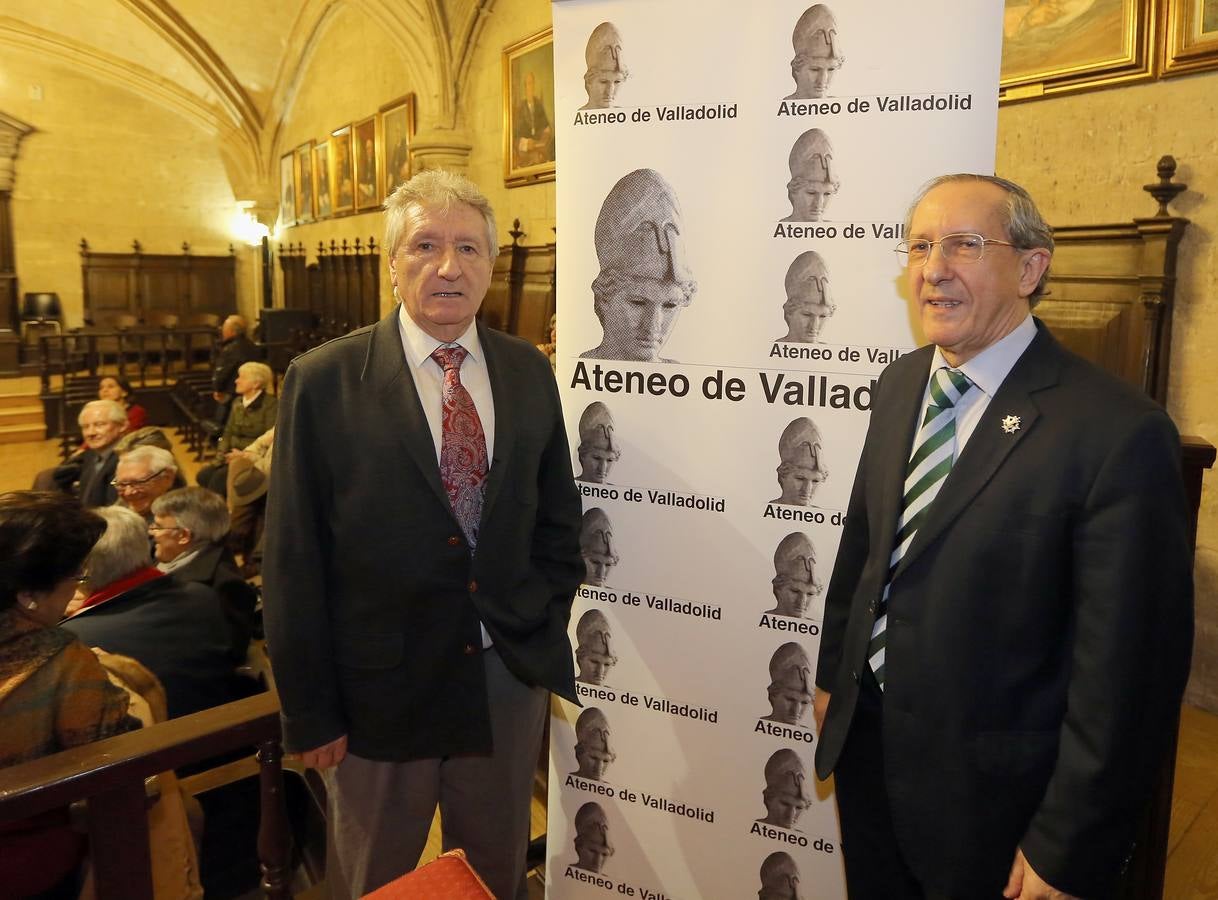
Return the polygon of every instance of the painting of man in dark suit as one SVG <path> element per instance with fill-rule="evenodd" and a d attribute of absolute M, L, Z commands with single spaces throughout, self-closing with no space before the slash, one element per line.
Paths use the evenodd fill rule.
<path fill-rule="evenodd" d="M 1177 432 L 1166 412 L 1141 392 L 1064 349 L 1031 311 L 1045 291 L 1053 234 L 1022 187 L 990 176 L 958 175 L 933 180 L 913 205 L 898 252 L 905 258 L 908 289 L 928 345 L 902 357 L 882 372 L 826 600 L 816 682 L 815 715 L 822 728 L 815 761 L 820 778 L 834 774 L 850 896 L 1111 897 L 1170 738 L 1189 668 L 1192 628 L 1191 556 Z"/>
<path fill-rule="evenodd" d="M 490 281 L 498 243 L 493 209 L 479 189 L 465 177 L 429 169 L 400 186 L 385 204 L 388 271 L 399 305 L 384 319 L 294 359 L 283 381 L 269 491 L 263 569 L 266 634 L 281 700 L 285 747 L 326 774 L 333 867 L 326 870 L 332 892 L 359 897 L 411 870 L 423 851 L 437 804 L 443 807 L 444 846 L 461 847 L 496 897 L 523 900 L 533 778 L 551 691 L 576 703 L 574 667 L 567 635 L 572 600 L 586 570 L 578 548 L 581 512 L 557 390 L 549 363 L 531 344 L 475 322 Z"/>

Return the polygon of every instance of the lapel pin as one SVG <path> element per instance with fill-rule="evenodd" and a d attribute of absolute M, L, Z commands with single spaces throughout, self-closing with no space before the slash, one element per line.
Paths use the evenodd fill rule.
<path fill-rule="evenodd" d="M 1020 417 L 1015 415 L 1007 415 L 1002 420 L 1001 425 L 1003 432 L 1007 434 L 1012 434 L 1019 430 L 1021 422 Z"/>

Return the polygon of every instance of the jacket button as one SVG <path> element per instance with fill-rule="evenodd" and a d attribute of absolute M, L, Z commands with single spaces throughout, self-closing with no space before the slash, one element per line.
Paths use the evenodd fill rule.
<path fill-rule="evenodd" d="M 478 588 L 477 580 L 470 580 L 467 586 L 470 593 L 476 592 Z"/>
<path fill-rule="evenodd" d="M 472 644 L 467 643 L 463 649 L 463 653 L 468 656 L 472 656 L 477 652 L 477 648 Z"/>
<path fill-rule="evenodd" d="M 857 670 L 853 670 L 851 673 L 851 677 L 854 683 L 858 683 L 860 679 L 859 674 Z"/>
<path fill-rule="evenodd" d="M 449 546 L 456 546 L 460 545 L 462 539 L 455 535 L 450 537 L 446 540 Z"/>

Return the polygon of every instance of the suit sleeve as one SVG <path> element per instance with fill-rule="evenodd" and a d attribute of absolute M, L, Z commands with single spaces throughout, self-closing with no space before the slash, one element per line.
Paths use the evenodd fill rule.
<path fill-rule="evenodd" d="M 1036 872 L 1057 889 L 1085 897 L 1105 893 L 1121 867 L 1175 723 L 1189 668 L 1193 629 L 1191 559 L 1187 511 L 1179 465 L 1180 445 L 1174 426 L 1161 410 L 1149 410 L 1112 444 L 1073 527 L 1073 635 L 1067 705 L 1060 733 L 1058 759 L 1044 796 L 1020 845 Z"/>
<path fill-rule="evenodd" d="M 568 442 L 555 380 L 545 357 L 538 356 L 544 365 L 542 375 L 552 411 L 552 431 L 541 458 L 538 471 L 538 487 L 539 501 L 532 543 L 532 564 L 550 584 L 551 594 L 550 606 L 552 619 L 557 618 L 564 631 L 567 627 L 575 592 L 582 581 L 585 569 L 579 549 L 579 530 L 582 517 L 582 505 L 573 475 Z"/>
<path fill-rule="evenodd" d="M 346 733 L 347 726 L 340 698 L 330 636 L 331 627 L 328 597 L 329 511 L 330 476 L 321 458 L 324 422 L 313 407 L 308 377 L 299 364 L 293 364 L 285 377 L 269 485 L 263 568 L 264 590 L 264 620 L 267 643 L 281 703 L 285 749 L 294 752 L 310 750 L 330 742 Z"/>
<path fill-rule="evenodd" d="M 866 468 L 867 448 L 865 444 L 858 466 L 847 510 L 847 514 L 826 597 L 815 682 L 820 690 L 832 692 L 841 661 L 842 646 L 856 589 L 869 552 L 869 528 L 866 498 Z"/>

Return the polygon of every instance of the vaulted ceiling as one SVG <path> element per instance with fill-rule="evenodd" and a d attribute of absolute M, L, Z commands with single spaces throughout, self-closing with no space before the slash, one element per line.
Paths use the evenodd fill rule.
<path fill-rule="evenodd" d="M 260 0 L 256 3 L 217 3 L 213 0 L 5 0 L 0 17 L 0 57 L 4 46 L 20 47 L 125 88 L 181 114 L 216 135 L 234 180 L 269 181 L 280 148 L 276 145 L 280 127 L 291 108 L 295 90 L 328 23 L 342 9 L 355 10 L 373 19 L 401 51 L 403 66 L 432 120 L 424 125 L 453 127 L 458 114 L 460 93 L 478 30 L 496 0 Z"/>

